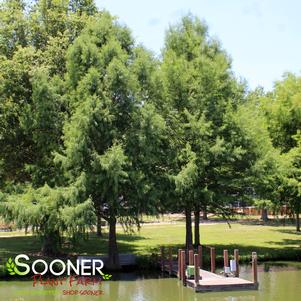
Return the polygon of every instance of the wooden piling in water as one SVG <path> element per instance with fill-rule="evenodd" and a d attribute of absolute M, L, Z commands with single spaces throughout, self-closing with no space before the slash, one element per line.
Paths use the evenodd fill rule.
<path fill-rule="evenodd" d="M 179 249 L 178 252 L 178 276 L 179 280 L 183 279 L 181 277 L 181 251 L 183 250 Z"/>
<path fill-rule="evenodd" d="M 256 252 L 252 252 L 252 266 L 253 276 L 253 280 L 254 284 L 258 284 L 258 278 L 257 263 L 257 254 Z"/>
<path fill-rule="evenodd" d="M 215 273 L 215 248 L 213 247 L 211 247 L 210 250 L 211 266 L 211 272 L 214 273 Z"/>
<path fill-rule="evenodd" d="M 224 272 L 226 269 L 226 267 L 229 267 L 229 261 L 228 250 L 224 250 L 223 252 L 224 260 Z"/>
<path fill-rule="evenodd" d="M 199 283 L 200 277 L 199 262 L 198 258 L 198 254 L 194 254 L 194 275 L 195 285 L 196 287 Z"/>
<path fill-rule="evenodd" d="M 191 248 L 191 250 L 189 250 L 189 263 L 188 261 L 189 265 L 193 265 L 194 263 L 194 252 Z"/>
<path fill-rule="evenodd" d="M 202 247 L 200 244 L 198 247 L 198 259 L 199 267 L 202 268 L 203 264 L 202 248 Z"/>
<path fill-rule="evenodd" d="M 186 286 L 186 260 L 185 256 L 186 258 L 186 253 L 185 251 L 181 251 L 181 274 L 183 285 Z"/>
<path fill-rule="evenodd" d="M 253 282 L 236 277 L 236 278 L 223 277 L 215 274 L 216 262 L 216 251 L 214 247 L 204 246 L 210 250 L 211 268 L 211 272 L 200 269 L 200 248 L 197 253 L 192 253 L 191 250 L 178 249 L 178 274 L 179 279 L 184 286 L 194 288 L 195 292 L 219 291 L 230 290 L 258 290 L 257 259 L 257 255 L 254 251 L 252 254 L 252 258 Z M 229 255 L 228 250 L 223 250 L 224 260 L 224 266 L 229 268 Z M 234 255 L 235 260 L 238 264 L 239 257 L 238 250 L 235 250 Z M 186 270 L 188 263 L 193 265 L 192 266 L 189 271 L 189 275 L 194 277 L 188 277 Z M 169 256 L 168 258 L 170 264 L 172 256 L 171 248 L 169 248 Z M 170 271 L 170 265 L 165 265 L 165 271 Z M 194 269 L 193 275 L 190 274 L 193 267 Z M 233 267 L 231 262 L 231 266 L 234 272 L 235 266 Z M 175 269 L 171 269 L 172 273 L 175 273 Z M 167 259 L 165 255 L 165 262 Z M 164 249 L 162 253 L 164 254 Z"/>
<path fill-rule="evenodd" d="M 234 258 L 236 262 L 236 266 L 235 277 L 239 277 L 239 251 L 240 250 L 236 249 L 234 251 Z"/>

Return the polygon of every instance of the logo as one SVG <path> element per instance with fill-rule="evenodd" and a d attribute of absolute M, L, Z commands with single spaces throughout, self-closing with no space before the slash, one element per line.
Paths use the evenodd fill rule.
<path fill-rule="evenodd" d="M 20 272 L 17 268 L 15 263 L 13 259 L 12 261 L 12 258 L 9 258 L 6 263 L 6 267 L 9 274 L 12 275 L 21 275 L 19 276 L 25 275 L 24 273 Z"/>
<path fill-rule="evenodd" d="M 67 275 L 68 276 L 73 275 L 90 276 L 94 276 L 101 275 L 103 280 L 107 280 L 111 279 L 112 275 L 106 274 L 102 271 L 104 264 L 101 259 L 77 259 L 75 263 L 68 259 L 66 262 L 60 259 L 55 259 L 48 263 L 42 259 L 38 259 L 34 260 L 31 264 L 27 263 L 31 259 L 25 254 L 18 254 L 13 260 L 10 256 L 6 263 L 6 268 L 10 276 L 11 275 L 15 275 L 24 276 L 30 273 L 37 275 L 43 276 L 47 273 L 50 273 L 55 276 Z"/>

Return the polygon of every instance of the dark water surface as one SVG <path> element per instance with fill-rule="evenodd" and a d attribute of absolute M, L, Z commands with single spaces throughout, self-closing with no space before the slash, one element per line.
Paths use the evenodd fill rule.
<path fill-rule="evenodd" d="M 38 285 L 33 288 L 33 281 L 0 281 L 0 301 L 55 301 L 59 300 L 82 301 L 90 300 L 123 301 L 188 301 L 192 300 L 221 301 L 297 301 L 301 300 L 301 270 L 299 263 L 274 263 L 259 265 L 259 280 L 260 286 L 259 291 L 227 292 L 217 293 L 200 293 L 196 294 L 192 289 L 183 287 L 177 279 L 173 278 L 163 278 L 157 275 L 151 275 L 145 276 L 135 273 L 119 274 L 113 275 L 113 281 L 106 281 L 101 284 L 89 285 L 74 285 L 70 288 L 68 280 L 63 285 L 59 285 L 55 287 Z M 248 265 L 241 268 L 241 277 L 247 279 L 251 280 L 251 269 Z M 98 296 L 85 296 L 80 294 L 90 294 L 92 293 L 98 294 Z M 77 294 L 71 296 L 70 293 Z"/>

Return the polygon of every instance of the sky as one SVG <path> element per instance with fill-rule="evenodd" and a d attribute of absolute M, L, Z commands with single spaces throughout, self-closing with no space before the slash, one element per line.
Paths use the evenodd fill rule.
<path fill-rule="evenodd" d="M 97 6 L 106 9 L 114 15 L 119 17 L 120 22 L 127 25 L 132 31 L 134 38 L 156 54 L 159 55 L 164 43 L 164 35 L 169 26 L 178 22 L 186 13 L 192 13 L 208 24 L 210 36 L 218 38 L 232 59 L 232 66 L 235 73 L 238 78 L 246 79 L 250 88 L 254 89 L 258 86 L 264 87 L 266 91 L 271 90 L 275 81 L 280 80 L 285 72 L 299 73 L 301 69 L 301 40 L 300 36 L 301 26 L 301 1 L 293 0 L 183 0 L 96 0 Z"/>

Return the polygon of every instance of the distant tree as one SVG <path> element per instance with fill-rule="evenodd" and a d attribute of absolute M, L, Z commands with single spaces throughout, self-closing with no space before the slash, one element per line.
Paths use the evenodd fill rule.
<path fill-rule="evenodd" d="M 269 200 L 259 199 L 257 200 L 255 200 L 254 204 L 260 211 L 261 209 L 261 219 L 262 219 L 264 223 L 268 222 L 268 209 L 269 211 L 272 207 L 273 209 L 273 202 Z"/>
<path fill-rule="evenodd" d="M 291 73 L 286 73 L 282 81 L 277 81 L 272 92 L 261 98 L 262 107 L 267 117 L 268 127 L 275 146 L 280 149 L 280 151 L 284 153 L 297 146 L 296 140 L 294 137 L 301 128 L 301 104 L 300 100 L 301 94 L 301 78 Z"/>
<path fill-rule="evenodd" d="M 265 114 L 270 134 L 274 145 L 279 151 L 282 154 L 279 161 L 281 167 L 279 171 L 279 186 L 278 191 L 281 196 L 281 200 L 292 208 L 296 217 L 296 229 L 300 232 L 300 223 L 299 219 L 301 203 L 299 193 L 300 167 L 300 139 L 301 117 L 301 78 L 291 73 L 284 74 L 283 80 L 276 83 L 273 91 L 260 98 L 260 106 Z"/>
<path fill-rule="evenodd" d="M 301 144 L 300 133 L 294 136 L 296 140 L 297 146 L 292 148 L 289 152 L 282 154 L 282 166 L 280 175 L 281 179 L 279 189 L 282 199 L 285 204 L 288 204 L 293 211 L 295 215 L 296 221 L 296 231 L 300 232 L 300 224 L 301 202 Z"/>

